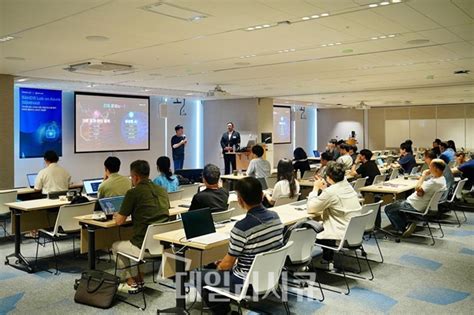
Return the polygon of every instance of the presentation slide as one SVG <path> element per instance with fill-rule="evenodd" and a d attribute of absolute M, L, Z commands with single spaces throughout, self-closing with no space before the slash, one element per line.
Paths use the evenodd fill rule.
<path fill-rule="evenodd" d="M 278 144 L 287 143 L 291 143 L 291 107 L 275 106 L 273 108 L 273 126 L 274 130 L 273 137 L 273 143 Z"/>
<path fill-rule="evenodd" d="M 19 88 L 19 95 L 20 133 L 20 145 L 19 150 L 20 158 L 33 158 L 42 157 L 47 150 L 54 150 L 60 157 L 62 153 L 62 92 L 57 90 L 50 90 L 27 88 Z"/>
<path fill-rule="evenodd" d="M 149 150 L 149 97 L 116 95 L 95 94 L 75 92 L 75 153 L 96 152 L 122 151 L 141 150 Z"/>

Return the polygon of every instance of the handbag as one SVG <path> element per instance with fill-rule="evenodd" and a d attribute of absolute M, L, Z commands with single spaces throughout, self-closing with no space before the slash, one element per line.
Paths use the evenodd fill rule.
<path fill-rule="evenodd" d="M 120 283 L 120 278 L 114 275 L 98 270 L 91 270 L 82 273 L 81 278 L 76 280 L 74 302 L 96 307 L 105 309 L 111 307 Z"/>

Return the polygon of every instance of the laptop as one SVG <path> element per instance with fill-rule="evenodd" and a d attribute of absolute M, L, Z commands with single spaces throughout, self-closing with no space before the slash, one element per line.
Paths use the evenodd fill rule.
<path fill-rule="evenodd" d="M 38 174 L 37 173 L 33 173 L 31 174 L 27 174 L 27 176 L 28 184 L 30 188 L 34 188 L 35 184 L 35 181 Z"/>
<path fill-rule="evenodd" d="M 97 179 L 84 179 L 83 181 L 83 185 L 86 195 L 92 197 L 97 197 L 98 191 L 98 189 L 100 185 L 103 181 L 103 179 L 99 178 L 95 178 Z"/>
<path fill-rule="evenodd" d="M 112 197 L 99 199 L 99 204 L 103 212 L 109 217 L 113 216 L 113 214 L 120 211 L 121 206 L 124 199 L 124 196 L 115 196 L 117 197 Z"/>
<path fill-rule="evenodd" d="M 320 152 L 317 150 L 313 150 L 314 157 L 320 157 Z"/>
<path fill-rule="evenodd" d="M 384 162 L 383 159 L 379 158 L 377 158 L 376 161 L 378 165 L 378 166 L 383 167 L 384 166 Z"/>
<path fill-rule="evenodd" d="M 207 245 L 210 244 L 229 239 L 229 235 L 228 234 L 216 232 L 214 222 L 212 217 L 210 208 L 204 208 L 202 209 L 194 210 L 186 212 L 181 214 L 182 221 L 187 241 L 199 243 Z"/>

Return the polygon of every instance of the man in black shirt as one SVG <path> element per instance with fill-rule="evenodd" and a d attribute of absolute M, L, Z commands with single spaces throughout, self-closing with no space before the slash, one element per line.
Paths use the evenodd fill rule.
<path fill-rule="evenodd" d="M 373 153 L 367 149 L 362 149 L 359 154 L 354 165 L 352 166 L 351 173 L 352 176 L 360 175 L 362 177 L 368 177 L 366 185 L 372 185 L 374 178 L 378 175 L 380 175 L 380 171 L 378 167 L 375 162 L 376 161 L 371 160 Z M 358 163 L 362 164 L 356 169 Z"/>
<path fill-rule="evenodd" d="M 235 154 L 225 154 L 228 153 L 234 152 L 239 149 L 241 140 L 239 132 L 234 130 L 234 125 L 232 122 L 228 122 L 227 127 L 227 131 L 222 136 L 220 142 L 221 147 L 222 147 L 225 165 L 225 175 L 230 174 L 230 168 L 232 164 L 232 171 L 236 170 L 236 158 Z"/>
<path fill-rule="evenodd" d="M 185 151 L 185 145 L 187 144 L 187 140 L 185 135 L 184 134 L 184 130 L 183 126 L 179 125 L 178 124 L 175 128 L 176 135 L 174 135 L 171 139 L 172 153 L 174 165 L 174 171 L 179 170 L 183 168 Z"/>
<path fill-rule="evenodd" d="M 198 193 L 193 197 L 189 211 L 205 208 L 211 208 L 211 211 L 216 212 L 227 210 L 228 206 L 228 201 L 229 193 L 219 186 L 220 172 L 218 167 L 212 164 L 209 164 L 204 167 L 203 172 L 203 181 L 206 188 L 202 191 Z"/>

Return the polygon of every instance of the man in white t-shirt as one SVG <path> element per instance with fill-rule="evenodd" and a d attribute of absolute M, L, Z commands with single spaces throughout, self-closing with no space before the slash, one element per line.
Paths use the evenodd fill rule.
<path fill-rule="evenodd" d="M 407 237 L 412 234 L 416 227 L 416 223 L 412 223 L 408 224 L 406 214 L 400 210 L 405 210 L 422 212 L 425 211 L 432 197 L 437 191 L 446 189 L 446 181 L 443 175 L 444 169 L 447 167 L 443 160 L 439 159 L 433 159 L 430 164 L 428 169 L 424 171 L 415 188 L 415 192 L 408 197 L 406 201 L 398 201 L 386 206 L 385 211 L 390 221 L 395 229 L 403 233 L 403 237 Z M 431 178 L 427 180 L 425 179 L 431 175 Z"/>
<path fill-rule="evenodd" d="M 62 191 L 68 191 L 71 178 L 70 174 L 63 168 L 57 164 L 59 157 L 55 151 L 46 151 L 44 155 L 44 160 L 47 168 L 42 169 L 38 174 L 35 181 L 35 187 L 34 187 L 36 191 L 42 191 L 43 194 L 48 194 L 49 192 Z"/>
<path fill-rule="evenodd" d="M 338 163 L 340 163 L 344 165 L 345 166 L 345 170 L 347 170 L 351 168 L 353 163 L 353 160 L 349 152 L 351 148 L 351 146 L 346 144 L 341 144 L 340 146 L 340 150 L 341 156 L 338 157 L 336 161 Z"/>

